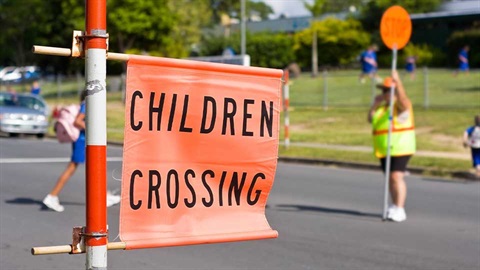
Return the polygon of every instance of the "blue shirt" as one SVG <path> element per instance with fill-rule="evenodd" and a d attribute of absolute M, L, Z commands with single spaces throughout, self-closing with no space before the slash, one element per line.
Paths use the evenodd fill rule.
<path fill-rule="evenodd" d="M 468 59 L 468 52 L 466 50 L 462 49 L 459 53 L 459 58 L 461 56 L 467 59 Z"/>
<path fill-rule="evenodd" d="M 469 69 L 468 56 L 468 52 L 466 50 L 462 49 L 459 53 L 459 61 L 460 61 L 459 65 L 459 69 L 465 71 Z M 467 59 L 466 61 L 462 60 L 461 56 Z"/>
<path fill-rule="evenodd" d="M 41 90 L 40 87 L 32 87 L 31 92 L 31 94 L 35 95 L 39 95 Z"/>
<path fill-rule="evenodd" d="M 376 63 L 377 59 L 376 54 L 374 51 L 367 51 L 369 50 L 365 51 L 361 54 L 361 56 L 362 70 L 365 72 L 370 72 L 376 70 L 376 66 L 373 65 L 364 60 L 367 58 L 372 58 Z"/>
<path fill-rule="evenodd" d="M 468 136 L 472 136 L 471 135 L 473 132 L 476 126 L 472 126 L 468 128 L 467 127 L 466 131 L 468 135 Z"/>
<path fill-rule="evenodd" d="M 79 113 L 86 114 L 86 106 L 85 102 L 82 102 L 80 106 L 80 108 Z M 80 138 L 84 139 L 85 137 L 85 129 L 82 129 L 80 132 L 79 140 Z"/>

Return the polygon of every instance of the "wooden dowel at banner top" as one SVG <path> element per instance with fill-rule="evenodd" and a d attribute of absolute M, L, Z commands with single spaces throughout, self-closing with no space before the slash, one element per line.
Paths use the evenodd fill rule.
<path fill-rule="evenodd" d="M 71 49 L 65 48 L 54 47 L 33 45 L 35 46 L 32 47 L 32 52 L 36 54 L 50 55 L 59 56 L 63 56 L 70 57 L 72 54 Z M 131 55 L 119 53 L 107 52 L 107 58 L 108 60 L 121 61 L 128 61 L 130 56 Z"/>
<path fill-rule="evenodd" d="M 52 55 L 59 56 L 71 56 L 71 49 L 66 48 L 50 47 L 46 46 L 42 46 L 34 45 L 32 48 L 32 52 L 36 54 Z"/>
<path fill-rule="evenodd" d="M 107 59 L 109 60 L 124 61 L 128 61 L 130 56 L 129 54 L 115 53 L 111 52 L 107 52 Z"/>
<path fill-rule="evenodd" d="M 42 255 L 55 254 L 70 253 L 72 250 L 71 245 L 63 245 L 59 246 L 55 246 L 37 247 L 33 247 L 31 250 L 31 254 L 34 255 Z M 107 244 L 107 249 L 110 250 L 122 250 L 126 249 L 126 243 L 124 242 L 112 242 Z"/>

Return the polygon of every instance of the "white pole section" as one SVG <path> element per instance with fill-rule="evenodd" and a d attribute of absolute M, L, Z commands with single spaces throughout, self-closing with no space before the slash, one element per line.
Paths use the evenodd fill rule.
<path fill-rule="evenodd" d="M 106 201 L 106 56 L 107 42 L 106 19 L 106 0 L 87 0 L 85 16 L 86 20 L 85 43 L 86 90 L 86 134 L 86 225 L 84 237 L 86 252 L 86 270 L 107 270 L 107 249 L 108 235 Z"/>

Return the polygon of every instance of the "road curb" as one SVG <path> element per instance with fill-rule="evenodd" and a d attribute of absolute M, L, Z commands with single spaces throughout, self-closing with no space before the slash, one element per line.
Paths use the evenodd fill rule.
<path fill-rule="evenodd" d="M 289 157 L 281 156 L 277 159 L 282 162 L 295 163 L 309 164 L 314 165 L 333 166 L 345 168 L 359 169 L 372 170 L 380 171 L 380 165 L 368 163 L 354 162 L 333 160 L 329 159 L 319 159 L 296 157 Z M 453 179 L 463 180 L 470 181 L 480 181 L 480 178 L 471 173 L 467 171 L 450 171 L 434 170 L 426 168 L 418 167 L 408 167 L 408 172 L 416 175 L 445 177 Z"/>
<path fill-rule="evenodd" d="M 279 156 L 277 160 L 281 162 L 296 163 L 309 164 L 313 165 L 332 166 L 340 167 L 345 168 L 360 169 L 371 170 L 380 170 L 380 165 L 369 163 L 354 162 L 346 161 L 342 161 L 327 159 L 311 158 L 295 157 Z M 409 173 L 416 175 L 433 176 L 452 179 L 452 180 L 475 181 L 480 181 L 480 178 L 471 173 L 467 171 L 457 171 L 437 170 L 419 167 L 410 167 L 409 165 L 408 169 Z M 123 146 L 123 142 L 115 142 L 112 141 L 107 143 L 110 145 Z"/>

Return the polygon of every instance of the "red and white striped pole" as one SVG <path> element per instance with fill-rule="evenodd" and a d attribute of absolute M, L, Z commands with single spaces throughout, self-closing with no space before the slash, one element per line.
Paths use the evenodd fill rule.
<path fill-rule="evenodd" d="M 107 188 L 106 181 L 106 51 L 107 47 L 106 14 L 106 0 L 86 0 L 86 8 L 85 19 L 86 23 L 85 42 L 86 94 L 86 217 L 86 226 L 84 234 L 86 249 L 86 269 L 107 269 L 107 250 L 108 234 L 107 225 L 106 192 Z"/>
<path fill-rule="evenodd" d="M 289 122 L 290 124 L 289 115 L 289 71 L 285 69 L 284 78 L 284 126 L 285 130 L 284 131 L 285 147 L 288 148 L 290 144 L 289 131 Z"/>

